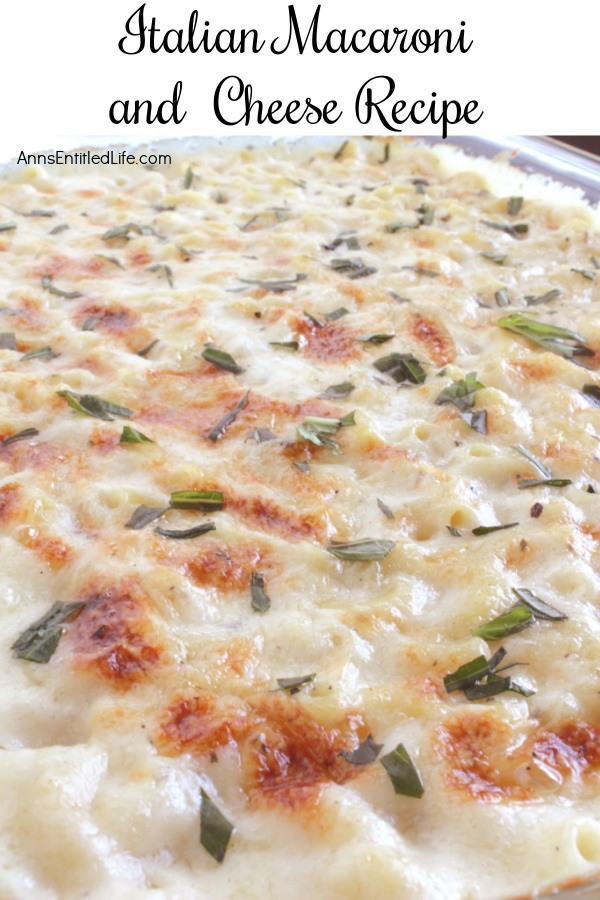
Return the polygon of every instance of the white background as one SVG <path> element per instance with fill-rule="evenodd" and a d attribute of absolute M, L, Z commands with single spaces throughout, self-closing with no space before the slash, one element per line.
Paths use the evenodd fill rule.
<path fill-rule="evenodd" d="M 361 84 L 373 75 L 388 74 L 396 80 L 395 99 L 428 100 L 434 90 L 440 99 L 477 100 L 485 113 L 477 125 L 459 124 L 449 134 L 600 134 L 597 95 L 598 6 L 589 0 L 572 0 L 562 5 L 535 0 L 481 0 L 405 2 L 322 0 L 321 30 L 366 28 L 450 28 L 458 34 L 461 19 L 466 22 L 466 36 L 475 42 L 468 53 L 382 54 L 300 54 L 291 47 L 283 56 L 273 56 L 267 47 L 259 54 L 151 54 L 148 50 L 137 56 L 124 56 L 118 49 L 118 40 L 125 35 L 125 21 L 139 7 L 139 0 L 105 0 L 101 3 L 71 0 L 3 2 L 0 13 L 0 66 L 2 106 L 1 157 L 53 147 L 67 149 L 77 136 L 109 136 L 119 141 L 156 137 L 232 134 L 277 135 L 386 133 L 378 120 L 362 127 L 354 115 L 354 98 Z M 291 100 L 311 97 L 318 105 L 335 98 L 345 112 L 336 125 L 220 125 L 213 112 L 213 93 L 220 78 L 234 73 L 253 85 L 255 98 Z M 267 41 L 288 32 L 287 0 L 266 0 L 250 3 L 237 0 L 148 0 L 145 13 L 147 21 L 154 15 L 160 28 L 186 28 L 191 10 L 198 7 L 201 26 L 207 18 L 213 33 L 222 28 L 256 28 Z M 112 125 L 107 114 L 114 99 L 151 99 L 157 102 L 171 95 L 175 81 L 183 80 L 182 108 L 188 111 L 182 125 Z M 306 30 L 318 3 L 313 0 L 295 0 L 296 11 Z M 407 126 L 403 134 L 440 134 L 439 125 Z"/>

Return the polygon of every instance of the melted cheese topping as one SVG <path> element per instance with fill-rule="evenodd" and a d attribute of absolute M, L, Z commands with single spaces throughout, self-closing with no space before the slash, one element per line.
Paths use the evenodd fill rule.
<path fill-rule="evenodd" d="M 0 201 L 17 228 L 0 232 L 1 331 L 15 333 L 17 350 L 0 349 L 0 435 L 36 427 L 39 435 L 0 445 L 0 561 L 2 569 L 0 663 L 0 893 L 2 897 L 71 898 L 307 897 L 504 898 L 591 876 L 599 866 L 600 685 L 598 679 L 598 500 L 598 411 L 582 393 L 583 384 L 598 383 L 600 245 L 586 208 L 527 198 L 516 216 L 474 171 L 450 172 L 431 151 L 397 140 L 383 164 L 381 142 L 352 142 L 338 148 L 217 146 L 165 169 L 16 169 L 0 182 Z M 462 691 L 447 692 L 442 678 L 458 666 L 501 646 L 473 636 L 470 630 L 509 610 L 515 601 L 510 588 L 526 588 L 566 613 L 567 621 L 541 621 L 502 640 L 513 674 L 537 691 L 529 697 L 509 692 L 471 703 Z M 124 527 L 139 504 L 164 508 L 177 490 L 222 490 L 225 508 L 207 515 L 217 530 L 185 541 Z M 83 602 L 47 665 L 12 657 L 11 643 L 56 602 Z M 381 762 L 354 766 L 339 753 L 355 749 L 369 734 L 389 752 L 402 742 L 419 771 L 425 790 L 421 800 L 396 794 Z M 570 361 L 496 325 L 498 318 L 515 311 L 582 333 L 589 355 Z M 58 390 L 95 394 L 134 411 L 130 423 L 155 443 L 119 444 L 124 420 L 104 421 L 71 410 Z M 215 862 L 198 841 L 201 787 L 236 827 L 222 865 Z M 436 405 L 440 391 L 472 371 L 482 383 L 473 410 L 487 409 L 487 435 L 469 427 L 452 404 Z M 306 416 L 343 417 L 354 409 L 356 425 L 338 430 L 339 456 L 297 436 Z M 393 540 L 396 547 L 381 561 L 341 561 L 326 551 L 330 541 Z M 424 384 L 398 384 L 372 364 L 391 352 L 414 354 L 426 372 Z M 572 484 L 519 490 L 518 479 L 537 477 L 519 444 Z M 208 518 L 204 512 L 169 510 L 159 522 L 168 529 L 191 528 Z M 230 353 L 244 372 L 233 375 L 201 358 L 207 342 Z M 262 615 L 251 608 L 251 573 L 262 573 L 272 606 Z M 247 402 L 216 442 L 207 432 L 249 392 Z M 293 696 L 277 689 L 277 678 L 316 675 Z M 348 381 L 356 387 L 346 398 L 323 399 L 327 387 Z M 528 224 L 528 233 L 511 234 L 483 223 Z M 517 526 L 476 537 L 471 529 L 515 522 Z M 59 355 L 50 359 L 20 358 L 45 345 Z M 556 289 L 561 296 L 529 307 L 526 300 Z M 373 333 L 394 334 L 385 345 L 357 340 Z M 106 238 L 107 230 L 132 222 L 125 237 Z M 269 428 L 276 438 L 258 443 L 255 428 Z M 505 288 L 511 305 L 499 309 L 495 295 Z M 272 345 L 297 340 L 297 352 Z M 348 315 L 327 319 L 340 306 Z"/>

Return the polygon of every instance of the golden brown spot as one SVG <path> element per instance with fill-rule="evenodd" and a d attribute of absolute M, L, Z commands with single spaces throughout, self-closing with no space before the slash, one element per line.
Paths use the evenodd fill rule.
<path fill-rule="evenodd" d="M 149 265 L 152 261 L 152 256 L 147 251 L 138 249 L 127 253 L 128 261 L 133 267 L 144 267 Z"/>
<path fill-rule="evenodd" d="M 551 378 L 560 371 L 560 364 L 557 358 L 550 353 L 540 353 L 528 359 L 510 360 L 506 363 L 507 369 L 511 372 L 518 378 L 525 381 L 529 380 L 536 381 L 540 381 Z"/>
<path fill-rule="evenodd" d="M 152 633 L 152 624 L 147 610 L 148 600 L 141 588 L 133 579 L 127 579 L 119 584 L 91 595 L 68 635 L 68 642 L 72 650 L 74 665 L 79 668 L 88 669 L 121 687 L 127 687 L 139 680 L 159 664 L 163 651 L 157 635 Z"/>
<path fill-rule="evenodd" d="M 15 484 L 5 484 L 0 489 L 0 522 L 5 523 L 16 517 L 19 510 L 20 502 L 20 494 L 19 485 Z"/>
<path fill-rule="evenodd" d="M 249 590 L 252 571 L 258 570 L 263 571 L 269 564 L 262 547 L 253 543 L 239 543 L 232 547 L 216 542 L 207 541 L 202 543 L 195 555 L 183 561 L 183 566 L 190 578 L 198 585 L 214 587 L 223 592 L 234 590 Z"/>
<path fill-rule="evenodd" d="M 323 786 L 330 782 L 342 784 L 359 774 L 361 767 L 350 765 L 340 754 L 341 750 L 353 748 L 366 736 L 366 728 L 361 716 L 345 714 L 335 728 L 327 728 L 319 723 L 294 699 L 280 692 L 261 696 L 253 705 L 257 723 L 248 740 L 248 752 L 246 768 L 250 788 L 254 789 L 252 798 L 292 809 L 316 803 Z"/>
<path fill-rule="evenodd" d="M 24 541 L 25 545 L 31 549 L 45 562 L 49 564 L 52 569 L 57 569 L 73 558 L 73 549 L 58 537 L 35 533 L 32 535 L 27 535 Z"/>
<path fill-rule="evenodd" d="M 95 327 L 110 334 L 122 334 L 131 330 L 139 322 L 140 316 L 127 307 L 116 304 L 105 306 L 94 304 L 85 304 L 79 307 L 75 316 L 76 324 L 80 327 L 87 318 L 95 317 L 99 320 Z"/>
<path fill-rule="evenodd" d="M 443 779 L 451 788 L 461 791 L 481 801 L 496 802 L 507 798 L 523 800 L 529 795 L 524 786 L 515 782 L 513 768 L 510 763 L 509 749 L 511 736 L 510 726 L 492 714 L 473 710 L 449 717 L 439 731 L 438 751 L 448 764 Z"/>
<path fill-rule="evenodd" d="M 555 730 L 540 730 L 534 737 L 531 756 L 544 767 L 562 775 L 570 775 L 577 779 L 597 773 L 600 768 L 600 730 L 587 723 L 579 721 L 566 721 Z"/>
<path fill-rule="evenodd" d="M 168 755 L 175 755 L 183 753 L 209 754 L 226 745 L 235 747 L 246 735 L 250 727 L 250 721 L 244 704 L 218 700 L 209 692 L 201 692 L 191 697 L 176 697 L 160 721 L 157 743 L 160 750 Z"/>
<path fill-rule="evenodd" d="M 306 318 L 298 320 L 295 327 L 295 334 L 300 343 L 304 353 L 308 358 L 326 362 L 346 362 L 357 357 L 360 351 L 354 331 L 339 322 L 328 322 L 319 327 Z"/>
<path fill-rule="evenodd" d="M 442 365 L 453 361 L 455 357 L 455 350 L 453 341 L 447 331 L 437 322 L 419 313 L 413 313 L 410 318 L 409 327 L 413 336 L 424 345 L 431 360 L 437 365 Z"/>
<path fill-rule="evenodd" d="M 232 496 L 228 493 L 225 506 L 229 510 L 237 511 L 244 520 L 262 530 L 292 540 L 312 539 L 318 540 L 324 536 L 324 523 L 321 518 L 314 514 L 300 513 L 294 512 L 292 508 L 284 509 L 268 497 L 251 496 L 246 493 Z"/>

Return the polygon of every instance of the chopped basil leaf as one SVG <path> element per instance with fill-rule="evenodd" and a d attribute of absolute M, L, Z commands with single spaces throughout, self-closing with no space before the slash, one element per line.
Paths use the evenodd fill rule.
<path fill-rule="evenodd" d="M 278 678 L 277 681 L 279 688 L 292 694 L 298 693 L 301 686 L 311 683 L 316 679 L 316 673 L 312 673 L 304 676 L 285 678 Z"/>
<path fill-rule="evenodd" d="M 487 623 L 471 629 L 471 634 L 487 641 L 496 640 L 517 632 L 534 623 L 531 610 L 525 606 L 517 606 L 505 613 L 499 616 Z"/>
<path fill-rule="evenodd" d="M 367 335 L 362 335 L 357 337 L 357 340 L 361 342 L 367 342 L 377 344 L 382 344 L 392 339 L 396 335 L 392 334 L 374 333 Z"/>
<path fill-rule="evenodd" d="M 571 271 L 577 273 L 581 275 L 585 278 L 594 282 L 595 278 L 595 272 L 579 268 L 571 268 Z"/>
<path fill-rule="evenodd" d="M 194 178 L 194 174 L 191 165 L 189 165 L 185 173 L 183 180 L 183 189 L 185 190 L 190 189 L 193 183 Z"/>
<path fill-rule="evenodd" d="M 133 412 L 127 408 L 114 404 L 95 395 L 77 394 L 68 390 L 63 390 L 56 392 L 59 396 L 64 397 L 71 408 L 86 415 L 109 421 L 114 420 L 114 417 L 129 418 L 133 417 Z"/>
<path fill-rule="evenodd" d="M 552 478 L 552 471 L 542 463 L 534 456 L 530 453 L 521 445 L 513 445 L 512 449 L 514 449 L 528 459 L 531 464 L 546 478 Z"/>
<path fill-rule="evenodd" d="M 102 316 L 90 316 L 85 319 L 82 325 L 82 331 L 93 331 L 98 323 L 101 321 Z"/>
<path fill-rule="evenodd" d="M 250 391 L 248 391 L 233 408 L 226 413 L 213 427 L 209 432 L 207 436 L 211 441 L 216 442 L 225 432 L 229 426 L 237 417 L 247 404 Z"/>
<path fill-rule="evenodd" d="M 394 788 L 396 794 L 417 798 L 423 796 L 424 788 L 420 776 L 403 744 L 399 744 L 395 749 L 381 758 L 380 762 L 386 770 Z"/>
<path fill-rule="evenodd" d="M 343 383 L 328 386 L 324 392 L 320 396 L 325 399 L 339 399 L 347 396 L 355 390 L 355 385 L 349 382 L 341 382 Z"/>
<path fill-rule="evenodd" d="M 138 430 L 126 424 L 123 428 L 119 441 L 120 444 L 129 443 L 154 443 L 154 441 Z"/>
<path fill-rule="evenodd" d="M 391 520 L 395 518 L 394 514 L 386 503 L 379 498 L 377 498 L 377 504 L 379 508 L 387 518 Z"/>
<path fill-rule="evenodd" d="M 54 236 L 59 234 L 65 231 L 65 230 L 69 230 L 70 226 L 65 223 L 61 223 L 52 228 L 48 233 L 49 235 Z"/>
<path fill-rule="evenodd" d="M 38 429 L 34 428 L 27 428 L 20 431 L 3 439 L 1 443 L 4 445 L 8 445 L 23 440 L 33 437 L 37 436 L 39 433 Z"/>
<path fill-rule="evenodd" d="M 339 148 L 334 155 L 333 159 L 337 161 L 342 157 L 345 149 L 351 140 L 349 139 L 344 140 Z"/>
<path fill-rule="evenodd" d="M 513 225 L 508 223 L 494 222 L 487 220 L 482 220 L 482 224 L 494 229 L 502 231 L 515 238 L 520 235 L 528 233 L 530 227 L 525 223 L 520 223 Z"/>
<path fill-rule="evenodd" d="M 434 402 L 439 405 L 451 402 L 458 410 L 462 419 L 472 428 L 482 434 L 487 434 L 487 410 L 479 410 L 474 413 L 471 409 L 475 402 L 475 394 L 485 386 L 477 380 L 476 372 L 467 373 L 466 378 L 455 381 L 441 392 Z"/>
<path fill-rule="evenodd" d="M 0 333 L 0 349 L 5 350 L 9 350 L 16 351 L 17 349 L 16 337 L 15 333 L 5 332 Z"/>
<path fill-rule="evenodd" d="M 483 656 L 479 656 L 469 662 L 462 665 L 455 671 L 444 676 L 444 683 L 447 693 L 458 690 L 463 690 L 479 681 L 490 672 L 490 666 L 488 661 Z"/>
<path fill-rule="evenodd" d="M 323 249 L 330 251 L 334 250 L 346 243 L 347 250 L 356 250 L 360 249 L 360 244 L 357 238 L 355 237 L 353 232 L 348 232 L 340 235 L 328 244 L 323 245 Z"/>
<path fill-rule="evenodd" d="M 303 422 L 297 429 L 297 433 L 300 438 L 309 441 L 318 446 L 327 446 L 330 451 L 335 455 L 340 455 L 341 451 L 338 442 L 332 439 L 329 435 L 336 434 L 339 428 L 355 425 L 354 415 L 354 411 L 339 419 L 323 417 L 310 416 L 305 418 Z"/>
<path fill-rule="evenodd" d="M 354 280 L 372 275 L 377 271 L 374 267 L 368 266 L 360 260 L 356 259 L 335 259 L 331 261 L 329 268 L 341 274 L 345 274 L 349 278 Z"/>
<path fill-rule="evenodd" d="M 522 490 L 540 486 L 564 487 L 573 483 L 570 479 L 550 478 L 548 479 L 519 479 L 518 484 L 518 488 Z"/>
<path fill-rule="evenodd" d="M 123 270 L 125 270 L 125 266 L 116 257 L 102 254 L 95 254 L 96 257 L 102 259 L 102 260 L 110 263 Z"/>
<path fill-rule="evenodd" d="M 64 291 L 59 289 L 54 286 L 52 276 L 48 275 L 44 275 L 41 280 L 42 287 L 51 294 L 66 299 L 78 299 L 84 295 L 78 291 Z"/>
<path fill-rule="evenodd" d="M 529 590 L 524 588 L 516 589 L 512 587 L 512 591 L 521 603 L 525 604 L 533 613 L 536 618 L 540 618 L 557 621 L 566 620 L 567 615 L 539 598 Z"/>
<path fill-rule="evenodd" d="M 55 216 L 56 212 L 52 210 L 36 208 L 30 211 L 19 213 L 24 217 L 30 217 L 51 218 Z"/>
<path fill-rule="evenodd" d="M 310 470 L 309 467 L 308 463 L 300 461 L 301 462 L 294 462 L 293 465 L 299 470 L 305 474 L 308 474 Z"/>
<path fill-rule="evenodd" d="M 553 289 L 540 296 L 526 296 L 525 301 L 528 306 L 541 304 L 553 301 L 563 294 L 559 289 Z"/>
<path fill-rule="evenodd" d="M 303 314 L 316 328 L 322 328 L 324 327 L 322 322 L 305 310 L 304 309 Z"/>
<path fill-rule="evenodd" d="M 381 560 L 391 552 L 395 546 L 395 542 L 390 540 L 370 539 L 366 538 L 350 542 L 333 542 L 325 549 L 331 554 L 337 558 L 342 560 L 353 561 L 368 561 Z"/>
<path fill-rule="evenodd" d="M 424 204 L 417 209 L 419 225 L 429 226 L 433 223 L 434 215 L 434 208 L 427 204 Z"/>
<path fill-rule="evenodd" d="M 592 351 L 585 345 L 585 338 L 575 332 L 528 318 L 519 313 L 513 313 L 498 320 L 496 324 L 500 327 L 523 336 L 546 349 L 570 359 L 575 355 L 591 355 Z"/>
<path fill-rule="evenodd" d="M 223 862 L 234 827 L 215 805 L 203 788 L 201 794 L 200 825 L 200 843 L 214 859 L 219 863 Z"/>
<path fill-rule="evenodd" d="M 15 222 L 9 221 L 0 222 L 0 232 L 8 231 L 11 230 L 15 230 L 17 226 Z"/>
<path fill-rule="evenodd" d="M 240 374 L 244 372 L 244 369 L 238 365 L 230 354 L 211 346 L 206 346 L 202 353 L 202 357 L 209 362 L 221 368 L 234 374 Z"/>
<path fill-rule="evenodd" d="M 476 536 L 480 536 L 488 534 L 497 531 L 511 528 L 516 526 L 520 523 L 516 522 L 503 525 L 489 526 L 480 526 L 472 530 L 472 534 Z"/>
<path fill-rule="evenodd" d="M 113 228 L 106 231 L 102 236 L 102 240 L 108 240 L 118 238 L 124 238 L 128 239 L 131 232 L 135 233 L 139 235 L 148 235 L 156 233 L 150 226 L 141 226 L 135 223 L 130 222 Z"/>
<path fill-rule="evenodd" d="M 295 290 L 297 283 L 307 279 L 309 275 L 299 273 L 292 279 L 263 280 L 245 279 L 239 279 L 242 283 L 259 287 L 267 291 L 275 293 L 282 293 L 291 290 Z"/>
<path fill-rule="evenodd" d="M 174 288 L 174 282 L 172 270 L 167 264 L 158 263 L 150 266 L 149 269 L 150 272 L 162 272 L 164 275 L 170 288 Z"/>
<path fill-rule="evenodd" d="M 420 384 L 425 381 L 426 375 L 419 360 L 412 353 L 395 353 L 375 360 L 373 364 L 378 371 L 388 374 L 397 383 L 408 381 L 414 384 Z"/>
<path fill-rule="evenodd" d="M 508 257 L 504 254 L 500 254 L 486 251 L 481 253 L 481 256 L 499 265 L 503 265 Z"/>
<path fill-rule="evenodd" d="M 324 316 L 328 321 L 334 321 L 345 316 L 349 314 L 349 310 L 344 307 L 339 307 Z"/>
<path fill-rule="evenodd" d="M 583 395 L 590 400 L 593 405 L 600 406 L 600 386 L 593 384 L 585 384 L 582 389 Z"/>
<path fill-rule="evenodd" d="M 501 307 L 509 305 L 511 303 L 508 291 L 505 287 L 495 292 L 495 298 L 497 306 Z"/>
<path fill-rule="evenodd" d="M 170 498 L 170 507 L 177 509 L 192 509 L 204 511 L 219 510 L 223 508 L 224 497 L 222 492 L 218 491 L 209 491 L 186 490 L 171 493 Z"/>
<path fill-rule="evenodd" d="M 187 539 L 194 538 L 213 530 L 216 530 L 216 525 L 212 522 L 207 522 L 189 529 L 177 530 L 164 529 L 157 526 L 154 530 L 156 533 L 166 538 L 177 539 Z"/>
<path fill-rule="evenodd" d="M 63 632 L 62 624 L 71 619 L 85 604 L 81 601 L 67 604 L 56 602 L 47 613 L 22 632 L 11 646 L 14 657 L 24 659 L 38 663 L 47 663 L 55 652 Z"/>
<path fill-rule="evenodd" d="M 468 700 L 473 701 L 488 698 L 507 691 L 511 691 L 526 696 L 532 696 L 535 692 L 533 689 L 516 681 L 506 676 L 500 676 L 492 673 L 488 677 L 485 683 L 473 685 L 464 689 L 464 693 Z"/>
<path fill-rule="evenodd" d="M 462 537 L 462 532 L 454 526 L 448 525 L 446 527 L 450 534 L 455 537 Z"/>
<path fill-rule="evenodd" d="M 299 348 L 299 342 L 295 340 L 290 341 L 276 342 L 270 341 L 269 345 L 274 347 L 288 350 L 293 351 L 297 351 Z"/>
<path fill-rule="evenodd" d="M 405 229 L 413 229 L 417 226 L 414 224 L 408 223 L 401 221 L 398 221 L 389 223 L 384 226 L 384 231 L 388 233 L 395 233 L 400 230 Z"/>
<path fill-rule="evenodd" d="M 125 526 L 134 530 L 139 530 L 160 517 L 168 511 L 169 507 L 164 507 L 156 508 L 145 505 L 140 505 L 133 513 L 130 518 L 125 524 Z"/>
<path fill-rule="evenodd" d="M 413 271 L 417 274 L 422 275 L 428 277 L 439 277 L 440 273 L 436 271 L 425 268 L 418 265 L 405 265 L 400 268 Z"/>
<path fill-rule="evenodd" d="M 251 606 L 256 612 L 263 613 L 270 609 L 271 601 L 265 590 L 265 583 L 264 576 L 256 572 L 252 572 L 251 577 Z"/>
<path fill-rule="evenodd" d="M 342 750 L 339 755 L 346 759 L 350 763 L 358 766 L 369 765 L 375 761 L 384 745 L 376 743 L 373 739 L 370 733 L 365 740 L 353 751 L 348 751 Z"/>
<path fill-rule="evenodd" d="M 509 198 L 507 206 L 507 211 L 509 215 L 518 215 L 521 209 L 523 202 L 523 197 L 519 196 Z"/>
<path fill-rule="evenodd" d="M 21 360 L 36 359 L 50 359 L 57 358 L 60 354 L 53 352 L 50 346 L 46 346 L 27 352 L 20 357 Z"/>
<path fill-rule="evenodd" d="M 139 351 L 137 351 L 136 355 L 143 357 L 147 356 L 150 351 L 159 343 L 159 338 L 153 340 L 147 345 Z"/>
<path fill-rule="evenodd" d="M 264 427 L 257 427 L 249 434 L 249 438 L 254 439 L 258 443 L 270 441 L 276 439 L 276 435 L 269 429 Z"/>

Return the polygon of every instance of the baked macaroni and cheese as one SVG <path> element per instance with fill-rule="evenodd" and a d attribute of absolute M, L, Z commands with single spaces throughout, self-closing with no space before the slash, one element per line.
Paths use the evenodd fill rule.
<path fill-rule="evenodd" d="M 555 197 L 499 163 L 509 189 L 496 188 L 469 158 L 449 160 L 413 141 L 349 141 L 332 145 L 213 144 L 160 170 L 142 166 L 57 169 L 21 165 L 5 171 L 0 183 L 0 564 L 2 569 L 0 667 L 0 895 L 4 898 L 368 898 L 503 900 L 593 880 L 600 867 L 600 696 L 598 637 L 600 242 L 591 210 L 569 194 Z"/>

